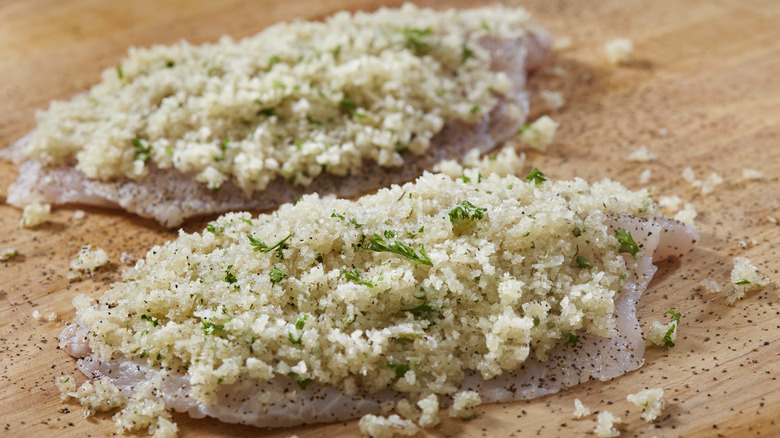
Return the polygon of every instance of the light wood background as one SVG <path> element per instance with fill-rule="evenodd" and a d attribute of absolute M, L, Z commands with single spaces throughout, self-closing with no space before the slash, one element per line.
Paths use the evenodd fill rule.
<path fill-rule="evenodd" d="M 573 47 L 559 54 L 556 63 L 568 73 L 563 77 L 543 72 L 530 80 L 531 90 L 562 90 L 568 104 L 551 115 L 562 124 L 555 142 L 546 154 L 528 153 L 529 162 L 554 178 L 616 179 L 636 189 L 641 170 L 652 170 L 650 183 L 658 195 L 680 195 L 696 206 L 702 239 L 695 251 L 684 259 L 664 262 L 639 307 L 640 320 L 664 319 L 663 312 L 672 306 L 683 314 L 676 348 L 648 350 L 644 368 L 612 381 L 587 383 L 558 394 L 526 402 L 481 406 L 473 421 L 448 420 L 427 434 L 438 436 L 577 436 L 593 429 L 595 415 L 583 421 L 571 421 L 574 397 L 594 410 L 608 410 L 624 419 L 623 436 L 780 436 L 780 305 L 777 287 L 773 285 L 729 307 L 721 297 L 704 292 L 698 282 L 709 276 L 725 283 L 735 256 L 747 256 L 774 280 L 780 280 L 780 226 L 768 222 L 767 215 L 780 215 L 780 2 L 751 0 L 610 0 L 597 2 L 528 0 L 525 5 L 552 33 L 573 38 Z M 67 320 L 74 315 L 70 302 L 78 292 L 98 297 L 121 273 L 120 252 L 129 251 L 140 258 L 150 246 L 175 238 L 177 233 L 159 228 L 155 223 L 116 212 L 89 208 L 84 220 L 73 220 L 74 208 L 56 208 L 50 223 L 31 230 L 19 228 L 20 210 L 0 205 L 0 248 L 17 247 L 22 255 L 14 261 L 0 263 L 0 436 L 111 436 L 116 430 L 108 415 L 84 419 L 77 404 L 61 403 L 52 379 L 61 374 L 75 374 L 74 361 L 56 348 L 61 322 L 39 323 L 30 317 L 34 310 Z M 195 42 L 213 41 L 223 33 L 239 37 L 252 34 L 275 22 L 295 18 L 320 19 L 340 9 L 377 9 L 382 0 L 204 1 L 0 0 L 0 147 L 4 147 L 34 128 L 34 113 L 53 99 L 66 99 L 97 82 L 102 69 L 116 65 L 129 47 L 174 42 L 182 38 Z M 222 436 L 357 436 L 356 422 L 270 431 L 176 416 L 183 437 Z M 84 243 L 105 248 L 113 262 L 91 279 L 70 284 L 66 278 L 69 262 Z M 663 386 L 670 405 L 657 425 L 646 424 L 624 397 L 642 388 Z M 601 51 L 604 43 L 615 37 L 629 37 L 635 44 L 634 61 L 620 69 L 607 64 Z M 689 164 L 701 180 L 714 171 L 726 179 L 715 194 L 704 196 L 680 177 L 682 169 Z M 626 155 L 643 145 L 662 158 L 645 164 L 627 161 Z M 0 162 L 0 188 L 4 193 L 16 175 L 16 166 Z M 475 6 L 480 2 L 435 0 L 423 3 L 438 8 Z M 741 169 L 747 167 L 759 170 L 766 176 L 759 182 L 742 182 Z M 202 229 L 204 221 L 187 224 L 187 231 Z M 543 107 L 534 99 L 535 116 Z"/>

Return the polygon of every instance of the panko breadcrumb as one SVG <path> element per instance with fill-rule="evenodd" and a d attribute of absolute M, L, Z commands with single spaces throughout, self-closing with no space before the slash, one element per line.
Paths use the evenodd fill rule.
<path fill-rule="evenodd" d="M 578 398 L 575 398 L 574 403 L 575 408 L 571 417 L 576 420 L 582 420 L 587 416 L 591 414 L 591 410 L 585 406 L 583 404 Z"/>
<path fill-rule="evenodd" d="M 97 268 L 103 266 L 109 262 L 109 259 L 106 252 L 101 248 L 91 249 L 91 245 L 87 244 L 88 245 L 83 245 L 75 259 L 71 261 L 70 266 L 71 270 L 78 274 L 84 273 L 91 276 Z"/>
<path fill-rule="evenodd" d="M 737 299 L 742 299 L 746 293 L 759 291 L 769 284 L 769 278 L 759 273 L 757 267 L 751 263 L 750 259 L 743 257 L 736 257 L 734 260 L 734 266 L 730 275 L 730 285 L 721 291 L 726 297 L 728 304 L 733 305 Z"/>
<path fill-rule="evenodd" d="M 562 108 L 565 104 L 564 98 L 561 92 L 546 90 L 541 90 L 540 95 L 548 109 L 552 111 L 556 111 Z"/>
<path fill-rule="evenodd" d="M 73 397 L 77 388 L 75 380 L 72 376 L 68 375 L 63 375 L 55 378 L 55 383 L 60 392 L 61 401 L 65 401 Z"/>
<path fill-rule="evenodd" d="M 362 417 L 359 421 L 358 425 L 361 432 L 365 435 L 372 438 L 391 438 L 398 435 L 411 436 L 417 433 L 419 429 L 414 423 L 408 420 L 402 419 L 397 415 L 391 415 L 388 417 L 378 416 L 369 414 Z"/>
<path fill-rule="evenodd" d="M 427 397 L 420 400 L 417 404 L 422 411 L 422 413 L 418 421 L 419 426 L 426 428 L 430 428 L 440 423 L 439 412 L 439 402 L 438 397 L 434 394 L 432 394 Z"/>
<path fill-rule="evenodd" d="M 0 252 L 0 261 L 7 261 L 11 260 L 15 258 L 19 255 L 19 251 L 15 248 L 11 247 L 7 247 Z"/>
<path fill-rule="evenodd" d="M 608 61 L 612 64 L 617 65 L 624 64 L 630 61 L 633 50 L 633 44 L 631 40 L 626 38 L 616 38 L 606 43 L 604 47 L 604 52 Z"/>
<path fill-rule="evenodd" d="M 656 388 L 652 389 L 646 389 L 634 394 L 627 395 L 627 401 L 631 402 L 642 409 L 641 417 L 648 422 L 654 422 L 661 414 L 666 405 L 666 402 L 663 397 L 664 392 L 662 388 Z"/>
<path fill-rule="evenodd" d="M 602 411 L 598 414 L 597 421 L 597 425 L 594 431 L 597 437 L 608 438 L 612 438 L 620 436 L 620 432 L 614 426 L 622 422 L 621 418 L 615 416 L 608 411 Z"/>
<path fill-rule="evenodd" d="M 453 398 L 453 403 L 449 410 L 449 417 L 458 417 L 462 419 L 469 419 L 473 414 L 473 409 L 477 406 L 481 404 L 481 397 L 477 391 L 462 391 L 455 394 Z"/>
<path fill-rule="evenodd" d="M 641 146 L 640 148 L 633 152 L 628 155 L 628 159 L 631 161 L 644 162 L 658 160 L 658 155 L 649 151 L 646 146 Z"/>
<path fill-rule="evenodd" d="M 22 217 L 20 221 L 20 226 L 24 228 L 31 228 L 46 222 L 50 219 L 51 208 L 50 204 L 39 204 L 37 201 L 24 206 Z"/>
<path fill-rule="evenodd" d="M 542 151 L 546 150 L 547 146 L 552 143 L 559 124 L 549 116 L 544 115 L 529 125 L 527 125 L 521 129 L 520 137 L 523 143 L 527 144 L 530 148 Z"/>

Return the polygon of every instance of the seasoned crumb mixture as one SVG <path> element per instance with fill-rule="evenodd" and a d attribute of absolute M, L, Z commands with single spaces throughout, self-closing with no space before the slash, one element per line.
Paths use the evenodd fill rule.
<path fill-rule="evenodd" d="M 471 10 L 438 12 L 408 4 L 400 9 L 381 9 L 374 14 L 341 12 L 321 22 L 298 21 L 273 25 L 257 35 L 237 41 L 224 36 L 218 43 L 196 46 L 186 43 L 131 50 L 119 66 L 103 72 L 101 84 L 67 102 L 53 102 L 48 110 L 37 113 L 38 127 L 25 153 L 44 164 L 60 164 L 75 157 L 78 169 L 90 178 L 106 180 L 117 177 L 142 178 L 152 166 L 192 174 L 196 180 L 217 191 L 230 177 L 248 193 L 265 188 L 270 181 L 280 176 L 296 184 L 307 185 L 322 172 L 346 176 L 365 159 L 387 167 L 403 165 L 402 151 L 422 154 L 447 120 L 479 121 L 497 105 L 499 95 L 510 91 L 511 81 L 505 73 L 490 72 L 490 54 L 480 43 L 493 39 L 518 39 L 535 26 L 526 10 L 499 6 Z"/>
<path fill-rule="evenodd" d="M 94 305 L 84 295 L 76 299 L 76 320 L 90 329 L 89 345 L 99 357 L 146 358 L 149 364 L 188 373 L 196 400 L 208 402 L 219 386 L 246 377 L 263 381 L 276 374 L 287 375 L 303 387 L 311 381 L 349 391 L 357 387 L 371 392 L 390 387 L 418 400 L 432 393 L 453 394 L 465 373 L 472 369 L 488 379 L 519 366 L 530 356 L 545 361 L 552 348 L 580 331 L 608 337 L 614 333 L 613 301 L 635 263 L 608 225 L 615 215 L 655 216 L 660 210 L 645 190 L 633 192 L 608 179 L 590 186 L 582 180 L 551 182 L 535 169 L 527 178 L 483 176 L 475 169 L 466 169 L 463 176 L 455 179 L 439 174 L 425 174 L 414 183 L 388 188 L 355 201 L 306 195 L 296 204 L 285 204 L 275 213 L 252 218 L 248 213 L 230 213 L 209 224 L 202 233 L 180 233 L 179 239 L 154 248 Z"/>

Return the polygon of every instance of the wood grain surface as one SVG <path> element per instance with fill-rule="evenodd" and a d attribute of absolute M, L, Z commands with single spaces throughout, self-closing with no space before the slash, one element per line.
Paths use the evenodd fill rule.
<path fill-rule="evenodd" d="M 780 212 L 780 1 L 612 0 L 594 2 L 529 0 L 523 4 L 553 34 L 572 37 L 572 47 L 558 54 L 555 64 L 566 70 L 564 76 L 543 72 L 530 79 L 529 88 L 563 91 L 567 106 L 551 115 L 562 124 L 555 142 L 545 154 L 528 153 L 528 162 L 555 178 L 616 179 L 636 189 L 640 172 L 651 169 L 650 183 L 656 195 L 679 195 L 695 206 L 702 239 L 695 251 L 682 259 L 664 262 L 639 306 L 640 321 L 647 326 L 672 306 L 683 315 L 676 347 L 648 349 L 644 368 L 612 381 L 587 383 L 555 395 L 524 402 L 480 406 L 471 422 L 447 419 L 423 436 L 578 436 L 594 429 L 595 414 L 580 422 L 570 419 L 575 397 L 594 410 L 607 410 L 623 418 L 622 436 L 780 436 L 780 304 L 775 284 L 728 307 L 722 297 L 705 292 L 699 282 L 707 276 L 726 283 L 735 256 L 747 256 L 774 280 L 780 280 L 780 227 L 766 218 Z M 108 414 L 84 419 L 77 403 L 62 403 L 53 382 L 55 375 L 77 374 L 74 360 L 55 347 L 62 322 L 37 322 L 30 316 L 34 310 L 68 320 L 75 315 L 70 300 L 80 292 L 98 298 L 121 274 L 120 252 L 127 251 L 140 258 L 151 246 L 177 237 L 153 222 L 114 211 L 87 208 L 84 220 L 73 219 L 74 208 L 57 208 L 49 223 L 34 229 L 19 229 L 20 210 L 0 205 L 0 248 L 17 247 L 21 254 L 16 260 L 0 263 L 0 436 L 110 436 L 117 431 Z M 239 37 L 255 33 L 272 23 L 295 18 L 320 19 L 340 9 L 375 10 L 382 0 L 204 1 L 0 0 L 0 144 L 3 148 L 35 127 L 34 110 L 46 108 L 51 99 L 66 99 L 98 82 L 101 69 L 116 65 L 129 47 L 188 40 L 195 43 L 213 41 L 223 34 Z M 358 436 L 356 421 L 269 431 L 175 415 L 182 436 Z M 112 262 L 93 277 L 76 283 L 67 281 L 68 264 L 82 245 L 88 243 L 106 249 Z M 656 424 L 645 423 L 625 396 L 647 387 L 663 387 L 670 405 Z M 620 68 L 609 65 L 602 54 L 603 44 L 616 36 L 631 38 L 635 47 L 633 62 Z M 680 177 L 684 166 L 691 166 L 700 180 L 715 171 L 725 179 L 713 194 L 705 195 Z M 661 158 L 644 164 L 626 160 L 627 155 L 642 145 Z M 0 188 L 5 193 L 18 168 L 4 161 L 0 165 Z M 421 4 L 438 8 L 475 6 L 480 2 L 435 0 Z M 763 172 L 762 181 L 742 181 L 741 170 L 747 167 Z M 545 112 L 536 94 L 532 102 L 535 117 Z M 187 231 L 203 229 L 204 220 L 186 224 Z"/>

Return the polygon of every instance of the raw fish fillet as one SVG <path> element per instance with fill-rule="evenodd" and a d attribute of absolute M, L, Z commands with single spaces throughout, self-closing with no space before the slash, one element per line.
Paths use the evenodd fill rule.
<path fill-rule="evenodd" d="M 500 98 L 496 107 L 477 124 L 468 124 L 460 121 L 450 122 L 432 139 L 429 149 L 422 155 L 416 156 L 408 152 L 404 154 L 404 166 L 388 168 L 364 161 L 363 168 L 346 178 L 323 173 L 307 187 L 292 185 L 282 178 L 273 179 L 264 191 L 248 196 L 229 179 L 219 191 L 210 190 L 202 183 L 196 182 L 193 174 L 184 174 L 176 170 L 161 170 L 151 166 L 149 174 L 141 180 L 120 179 L 108 182 L 90 179 L 70 165 L 47 167 L 38 162 L 26 159 L 21 152 L 29 134 L 3 152 L 4 157 L 21 163 L 18 179 L 9 187 L 7 202 L 20 208 L 33 202 L 52 204 L 83 204 L 104 207 L 119 207 L 143 217 L 152 218 L 167 227 L 177 227 L 189 217 L 240 210 L 268 210 L 295 199 L 305 193 L 335 194 L 340 197 L 351 197 L 371 192 L 379 188 L 412 180 L 442 160 L 459 158 L 474 147 L 486 152 L 518 132 L 528 113 L 529 99 L 524 87 L 527 74 L 545 64 L 550 54 L 551 40 L 548 34 L 540 30 L 517 40 L 482 39 L 481 44 L 492 54 L 491 70 L 506 72 L 513 84 L 510 92 Z M 522 110 L 519 118 L 512 117 L 508 110 L 509 104 L 514 104 Z"/>
<path fill-rule="evenodd" d="M 552 352 L 547 363 L 529 358 L 515 371 L 487 380 L 474 373 L 466 376 L 459 389 L 479 391 L 484 403 L 529 399 L 552 393 L 593 379 L 608 380 L 637 369 L 643 365 L 645 344 L 635 311 L 637 302 L 657 269 L 652 263 L 673 256 L 680 256 L 690 250 L 699 237 L 697 230 L 691 226 L 668 218 L 650 220 L 621 215 L 611 221 L 613 230 L 623 228 L 629 231 L 643 252 L 636 271 L 630 274 L 625 287 L 615 300 L 616 335 L 610 339 L 578 332 L 579 342 L 575 345 L 559 344 Z M 210 416 L 226 422 L 246 424 L 262 427 L 281 427 L 312 423 L 341 421 L 380 411 L 383 402 L 400 400 L 403 396 L 391 390 L 370 394 L 347 395 L 336 389 L 311 382 L 305 390 L 299 389 L 294 381 L 284 376 L 279 376 L 261 386 L 246 378 L 218 390 L 216 405 L 201 404 L 189 396 L 190 384 L 186 375 L 149 367 L 144 359 L 113 358 L 107 362 L 93 356 L 87 342 L 88 331 L 77 322 L 66 328 L 61 335 L 61 344 L 67 353 L 78 358 L 79 369 L 89 378 L 108 378 L 123 391 L 130 393 L 143 381 L 158 381 L 159 393 L 168 408 L 199 418 Z M 444 396 L 443 405 L 451 403 Z"/>

